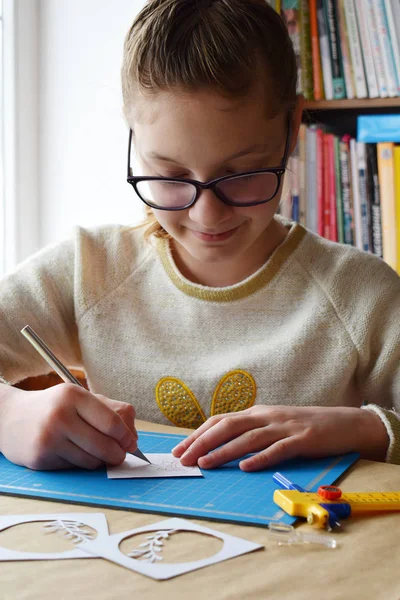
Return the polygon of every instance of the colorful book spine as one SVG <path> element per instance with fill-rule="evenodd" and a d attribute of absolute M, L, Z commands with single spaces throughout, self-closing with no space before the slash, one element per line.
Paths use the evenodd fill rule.
<path fill-rule="evenodd" d="M 355 98 L 355 86 L 353 69 L 352 67 L 350 51 L 348 35 L 345 17 L 344 4 L 344 0 L 338 0 L 338 16 L 339 28 L 341 51 L 344 75 L 345 80 L 346 96 L 349 100 Z"/>
<path fill-rule="evenodd" d="M 328 181 L 330 213 L 330 237 L 331 241 L 338 242 L 337 212 L 336 209 L 336 174 L 335 155 L 334 140 L 335 136 L 332 134 L 328 134 Z"/>
<path fill-rule="evenodd" d="M 336 0 L 323 0 L 325 20 L 328 36 L 332 74 L 333 92 L 334 99 L 341 99 L 345 98 L 345 85 L 341 52 L 338 16 Z"/>
<path fill-rule="evenodd" d="M 340 153 L 340 165 L 341 185 L 343 201 L 343 214 L 344 236 L 344 242 L 350 245 L 354 245 L 354 211 L 352 199 L 351 172 L 350 149 L 350 136 L 346 135 L 341 138 L 339 143 Z"/>
<path fill-rule="evenodd" d="M 400 4 L 399 0 L 391 0 L 392 11 L 395 29 L 396 31 L 396 35 L 400 46 Z"/>
<path fill-rule="evenodd" d="M 367 191 L 367 174 L 366 153 L 365 144 L 362 142 L 356 142 L 357 160 L 358 176 L 359 198 L 361 229 L 361 246 L 364 251 L 369 251 L 373 249 L 370 246 L 370 238 L 369 233 L 370 229 L 369 210 Z"/>
<path fill-rule="evenodd" d="M 348 33 L 351 58 L 353 69 L 355 82 L 356 94 L 356 98 L 366 98 L 368 95 L 362 55 L 355 9 L 354 0 L 348 0 L 344 3 L 346 23 Z"/>
<path fill-rule="evenodd" d="M 377 146 L 378 171 L 380 184 L 381 196 L 382 231 L 383 243 L 383 258 L 395 271 L 398 267 L 397 262 L 396 216 L 394 174 L 394 161 L 393 156 L 394 142 L 379 142 Z"/>
<path fill-rule="evenodd" d="M 397 34 L 391 0 L 384 0 L 384 5 L 385 9 L 386 19 L 388 29 L 391 49 L 392 58 L 394 65 L 397 83 L 397 95 L 400 95 L 400 35 Z"/>
<path fill-rule="evenodd" d="M 359 28 L 360 40 L 364 63 L 369 97 L 374 98 L 379 97 L 378 81 L 376 75 L 372 49 L 368 25 L 367 13 L 365 4 L 365 0 L 355 0 L 356 11 L 357 15 L 357 20 Z"/>
<path fill-rule="evenodd" d="M 354 239 L 355 245 L 358 249 L 363 250 L 362 235 L 361 207 L 360 200 L 359 178 L 358 171 L 357 141 L 351 137 L 350 144 L 350 153 L 351 171 L 352 191 L 354 215 L 354 231 L 355 235 Z"/>
<path fill-rule="evenodd" d="M 317 0 L 309 0 L 310 20 L 311 52 L 312 50 L 312 68 L 314 89 L 313 91 L 315 100 L 321 100 L 324 98 L 323 87 L 322 71 L 319 41 L 318 27 L 317 8 Z"/>
<path fill-rule="evenodd" d="M 395 188 L 395 201 L 396 223 L 396 232 L 397 254 L 397 272 L 400 276 L 400 146 L 394 146 L 394 162 L 395 182 L 394 180 Z"/>
<path fill-rule="evenodd" d="M 307 229 L 315 233 L 318 231 L 317 206 L 317 130 L 316 126 L 311 126 L 307 128 L 306 137 L 306 152 L 307 158 L 306 175 L 307 197 L 307 206 L 306 217 Z"/>
<path fill-rule="evenodd" d="M 319 226 L 319 235 L 320 235 L 327 239 L 331 239 L 331 216 L 330 187 L 330 183 L 329 179 L 330 175 L 329 159 L 330 161 L 329 150 L 329 134 L 323 132 L 322 136 L 323 168 L 323 195 L 321 201 L 321 210 L 319 215 L 320 219 Z"/>
<path fill-rule="evenodd" d="M 300 24 L 300 56 L 301 66 L 302 88 L 303 95 L 307 100 L 313 98 L 313 84 L 312 61 L 311 43 L 310 22 L 310 17 L 309 0 L 299 0 L 300 6 L 300 16 L 299 20 Z"/>
<path fill-rule="evenodd" d="M 340 142 L 338 137 L 334 135 L 334 151 L 335 173 L 336 201 L 336 208 L 337 230 L 337 241 L 340 243 L 345 243 L 344 232 L 343 205 L 342 187 L 341 180 L 340 153 Z"/>
<path fill-rule="evenodd" d="M 318 228 L 317 233 L 322 236 L 324 236 L 324 212 L 325 208 L 324 199 L 324 161 L 323 138 L 323 132 L 321 128 L 317 128 L 316 133 L 316 155 L 317 177 L 317 220 Z"/>
<path fill-rule="evenodd" d="M 300 126 L 298 139 L 299 149 L 299 223 L 306 227 L 307 223 L 307 194 L 306 161 L 307 157 L 306 152 L 306 131 L 307 127 L 303 122 Z"/>
<path fill-rule="evenodd" d="M 326 24 L 324 6 L 324 0 L 317 0 L 317 11 L 318 31 L 320 52 L 323 75 L 323 81 L 325 97 L 328 101 L 334 99 L 332 67 L 329 43 L 328 30 Z"/>
<path fill-rule="evenodd" d="M 375 0 L 366 0 L 365 14 L 372 50 L 373 59 L 374 63 L 378 86 L 379 94 L 382 98 L 388 97 L 388 86 L 385 72 L 383 55 L 380 38 L 377 22 L 376 23 L 374 12 L 374 4 Z"/>
<path fill-rule="evenodd" d="M 397 96 L 398 92 L 397 77 L 392 53 L 391 42 L 389 34 L 385 9 L 384 0 L 374 0 L 373 5 L 374 16 L 377 26 L 379 34 L 379 40 L 381 48 L 385 75 L 388 87 L 388 96 L 393 97 Z"/>
<path fill-rule="evenodd" d="M 380 202 L 380 190 L 377 161 L 377 151 L 376 144 L 368 143 L 366 144 L 367 166 L 367 184 L 369 189 L 370 203 L 371 240 L 372 252 L 383 259 L 382 236 L 381 209 Z"/>

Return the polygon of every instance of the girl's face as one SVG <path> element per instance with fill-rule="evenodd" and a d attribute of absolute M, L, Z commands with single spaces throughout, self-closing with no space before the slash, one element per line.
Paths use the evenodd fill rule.
<path fill-rule="evenodd" d="M 268 118 L 265 101 L 265 90 L 256 87 L 243 98 L 230 100 L 213 91 L 180 92 L 141 96 L 137 105 L 137 112 L 130 124 L 134 133 L 135 147 L 143 175 L 188 178 L 205 182 L 217 177 L 281 165 L 287 134 L 287 114 L 283 113 Z M 215 196 L 211 190 L 203 190 L 196 203 L 190 208 L 180 211 L 168 211 L 154 210 L 155 217 L 172 238 L 173 251 L 178 268 L 192 281 L 214 286 L 233 284 L 247 277 L 260 267 L 286 235 L 286 230 L 273 218 L 279 204 L 281 189 L 271 202 L 257 206 L 235 207 L 225 204 Z M 301 116 L 300 102 L 293 120 L 291 151 L 294 146 Z"/>

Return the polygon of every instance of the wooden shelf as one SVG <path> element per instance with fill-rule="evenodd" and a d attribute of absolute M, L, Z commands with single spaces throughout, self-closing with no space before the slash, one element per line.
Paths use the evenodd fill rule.
<path fill-rule="evenodd" d="M 350 100 L 346 99 L 342 100 L 327 100 L 315 101 L 309 100 L 305 102 L 305 110 L 310 110 L 314 111 L 323 110 L 349 110 L 353 109 L 394 108 L 400 108 L 400 97 L 394 97 L 396 98 L 356 99 Z"/>

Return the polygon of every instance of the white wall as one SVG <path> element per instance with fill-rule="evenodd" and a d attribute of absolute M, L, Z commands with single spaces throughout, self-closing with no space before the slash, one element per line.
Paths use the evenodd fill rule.
<path fill-rule="evenodd" d="M 126 181 L 126 165 L 128 130 L 122 115 L 122 98 L 120 88 L 120 71 L 124 37 L 135 16 L 146 0 L 39 0 L 39 71 L 40 75 L 39 96 L 39 238 L 40 246 L 69 236 L 75 224 L 90 226 L 106 223 L 137 223 L 143 216 L 143 206 Z"/>

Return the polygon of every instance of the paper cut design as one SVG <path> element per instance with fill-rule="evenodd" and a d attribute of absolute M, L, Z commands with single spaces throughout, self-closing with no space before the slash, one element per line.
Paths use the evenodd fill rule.
<path fill-rule="evenodd" d="M 191 467 L 184 466 L 180 463 L 180 459 L 175 457 L 171 453 L 163 454 L 157 454 L 145 453 L 152 464 L 150 465 L 133 455 L 127 454 L 124 462 L 118 466 L 107 466 L 107 477 L 110 479 L 133 478 L 149 478 L 184 477 L 203 477 L 202 472 L 197 466 Z"/>
<path fill-rule="evenodd" d="M 133 558 L 146 560 L 147 562 L 151 562 L 163 560 L 163 557 L 159 555 L 162 551 L 163 545 L 163 540 L 167 540 L 172 535 L 177 532 L 175 528 L 171 530 L 163 531 L 159 531 L 152 535 L 146 537 L 147 542 L 141 543 L 137 549 L 127 554 Z"/>
<path fill-rule="evenodd" d="M 44 514 L 22 515 L 14 515 L 0 516 L 0 531 L 18 525 L 35 522 L 68 523 L 73 523 L 80 528 L 80 534 L 83 539 L 79 542 L 81 547 L 61 552 L 48 552 L 42 553 L 18 551 L 5 548 L 0 546 L 0 561 L 45 560 L 88 558 L 96 557 L 94 553 L 86 553 L 83 548 L 86 543 L 89 543 L 89 538 L 83 535 L 82 527 L 87 526 L 97 531 L 97 534 L 103 537 L 108 536 L 108 525 L 105 515 L 101 513 L 66 513 L 64 514 Z M 53 529 L 55 532 L 55 525 Z"/>
<path fill-rule="evenodd" d="M 206 417 L 196 397 L 187 385 L 180 379 L 173 377 L 164 377 L 158 382 L 155 392 L 157 404 L 165 417 L 175 425 L 179 427 L 197 428 L 206 421 Z M 248 372 L 238 369 L 228 373 L 221 378 L 215 389 L 211 404 L 211 416 L 228 412 L 237 412 L 253 406 L 256 398 L 256 384 L 254 379 Z"/>
<path fill-rule="evenodd" d="M 46 523 L 43 528 L 49 532 L 53 532 L 61 534 L 65 538 L 70 540 L 75 544 L 90 540 L 95 538 L 95 532 L 85 529 L 86 525 L 82 523 L 74 521 L 65 520 L 57 519 L 58 520 L 48 523 Z"/>
<path fill-rule="evenodd" d="M 99 534 L 95 540 L 86 542 L 81 546 L 85 551 L 104 558 L 122 566 L 157 580 L 163 580 L 172 578 L 176 576 L 250 552 L 260 549 L 264 546 L 207 528 L 181 518 L 172 518 L 150 525 L 113 535 Z M 192 562 L 168 564 L 159 561 L 149 562 L 133 558 L 122 553 L 119 548 L 122 541 L 127 538 L 140 533 L 165 531 L 170 532 L 171 530 L 196 532 L 219 538 L 224 542 L 223 548 L 213 556 Z"/>

